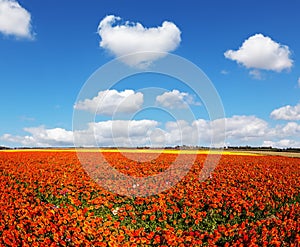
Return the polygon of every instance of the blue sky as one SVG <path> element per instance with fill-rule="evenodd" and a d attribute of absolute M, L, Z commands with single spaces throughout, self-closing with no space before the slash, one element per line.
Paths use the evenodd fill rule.
<path fill-rule="evenodd" d="M 92 145 L 88 142 L 92 127 L 98 145 L 151 145 L 158 146 L 184 144 L 195 145 L 210 145 L 210 126 L 217 126 L 217 120 L 209 119 L 205 106 L 193 91 L 174 79 L 166 76 L 146 74 L 127 78 L 112 88 L 103 88 L 89 98 L 91 104 L 96 103 L 104 92 L 108 93 L 103 109 L 97 110 L 81 101 L 81 109 L 76 101 L 80 91 L 89 77 L 100 67 L 117 57 L 131 52 L 153 49 L 178 55 L 190 61 L 203 70 L 215 87 L 223 103 L 226 122 L 225 145 L 246 145 L 284 147 L 300 147 L 300 106 L 299 102 L 300 84 L 300 74 L 299 63 L 300 52 L 299 11 L 300 5 L 299 1 L 217 1 L 95 1 L 23 1 L 0 0 L 0 102 L 1 106 L 0 145 L 11 146 L 72 146 L 74 131 L 72 127 L 73 110 L 97 114 L 95 121 L 84 132 L 83 145 Z M 155 91 L 153 109 L 143 110 L 148 96 L 138 89 L 150 87 L 163 87 L 164 91 Z M 193 112 L 195 119 L 191 120 L 186 114 L 188 108 Z M 119 114 L 112 114 L 110 110 L 121 106 Z M 160 59 L 145 58 L 146 62 L 154 63 Z M 139 66 L 139 64 L 129 64 L 123 61 L 126 66 Z M 113 16 L 109 23 L 106 16 Z M 140 23 L 142 30 L 136 31 Z M 128 100 L 125 108 L 123 99 Z M 102 21 L 102 28 L 97 28 Z M 124 130 L 117 132 L 113 129 Z M 197 128 L 199 137 L 195 133 Z"/>

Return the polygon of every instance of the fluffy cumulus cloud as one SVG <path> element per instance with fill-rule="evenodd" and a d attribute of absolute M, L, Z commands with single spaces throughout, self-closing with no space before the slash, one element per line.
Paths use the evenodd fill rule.
<path fill-rule="evenodd" d="M 289 122 L 283 126 L 278 126 L 278 136 L 284 136 L 282 137 L 291 136 L 299 136 L 300 134 L 300 125 L 295 122 Z"/>
<path fill-rule="evenodd" d="M 11 35 L 22 38 L 27 38 L 31 39 L 33 38 L 33 34 L 31 26 L 31 14 L 25 9 L 16 1 L 14 0 L 0 0 L 0 32 L 4 34 L 5 35 Z"/>
<path fill-rule="evenodd" d="M 266 135 L 267 133 L 268 127 L 268 123 L 265 121 L 261 119 L 254 116 L 233 116 L 233 117 L 225 119 L 226 127 L 226 138 L 229 139 L 238 139 L 242 141 L 250 141 L 253 139 L 260 138 Z"/>
<path fill-rule="evenodd" d="M 164 130 L 159 127 L 160 123 L 156 121 L 144 119 L 142 120 L 112 120 L 93 123 L 90 123 L 87 129 L 75 133 L 77 139 L 81 146 L 87 146 L 91 145 L 91 140 L 96 140 L 97 146 L 116 146 L 127 147 L 146 146 L 159 147 L 179 145 L 196 145 L 198 141 L 196 132 L 192 125 L 182 120 L 174 122 L 166 122 Z"/>
<path fill-rule="evenodd" d="M 24 128 L 24 131 L 28 133 L 28 135 L 22 136 L 16 136 L 8 134 L 4 134 L 4 135 L 0 137 L 0 139 L 4 141 L 13 143 L 17 143 L 22 146 L 37 146 L 41 147 L 58 146 L 72 146 L 73 144 L 73 132 L 60 128 L 46 129 L 43 125 L 38 127 Z"/>
<path fill-rule="evenodd" d="M 77 146 L 79 144 L 82 146 L 89 146 L 96 143 L 98 147 L 99 146 L 119 146 L 123 147 L 130 146 L 128 147 L 143 145 L 151 145 L 151 139 L 150 141 L 151 132 L 155 129 L 159 122 L 152 120 L 143 119 L 145 120 L 112 120 L 90 123 L 87 129 L 79 131 L 74 132 Z M 96 141 L 93 143 L 90 141 L 92 140 Z"/>
<path fill-rule="evenodd" d="M 198 129 L 194 126 L 183 120 L 179 120 L 177 121 L 171 122 L 167 122 L 165 128 L 165 132 L 166 144 L 171 146 L 174 145 L 190 145 L 195 146 L 193 145 L 198 145 L 199 141 L 198 137 L 199 137 L 198 133 Z"/>
<path fill-rule="evenodd" d="M 125 22 L 121 22 L 121 18 L 113 15 L 108 15 L 100 23 L 98 27 L 98 33 L 101 38 L 100 46 L 108 51 L 117 57 L 139 52 L 148 52 L 131 57 L 120 59 L 129 66 L 142 67 L 148 66 L 152 62 L 166 55 L 162 53 L 174 51 L 179 45 L 181 41 L 181 33 L 178 27 L 173 23 L 168 21 L 164 21 L 161 26 L 148 28 L 144 27 L 141 23 L 135 23 L 127 21 Z"/>
<path fill-rule="evenodd" d="M 270 115 L 273 119 L 280 120 L 300 120 L 300 103 L 294 106 L 288 105 L 279 108 L 272 111 Z"/>
<path fill-rule="evenodd" d="M 200 105 L 200 103 L 195 101 L 193 97 L 189 94 L 185 92 L 181 92 L 177 90 L 173 90 L 173 91 L 163 93 L 162 95 L 158 95 L 156 98 L 156 102 L 157 104 L 167 108 L 173 109 L 177 109 L 188 108 L 188 105 Z"/>
<path fill-rule="evenodd" d="M 228 145 L 247 145 L 251 143 L 254 145 L 259 145 L 261 139 L 267 135 L 268 131 L 268 125 L 265 121 L 254 116 L 231 116 L 233 117 L 222 119 L 218 119 L 211 121 L 200 119 L 194 121 L 193 126 L 197 127 L 199 135 L 199 140 L 206 145 L 211 143 L 211 139 L 220 146 L 224 145 L 223 141 L 225 140 Z M 225 132 L 222 127 L 225 121 Z"/>
<path fill-rule="evenodd" d="M 143 94 L 139 92 L 136 93 L 132 90 L 116 91 L 118 90 L 106 90 L 98 92 L 98 95 L 91 99 L 87 99 L 80 101 L 74 105 L 74 109 L 87 111 L 101 115 L 106 115 L 111 116 L 116 113 L 129 113 L 134 112 L 138 110 L 142 107 L 143 101 Z"/>
<path fill-rule="evenodd" d="M 275 141 L 264 141 L 262 145 L 262 146 L 269 147 L 286 148 L 291 148 L 291 147 L 295 148 L 299 148 L 300 146 L 300 141 L 293 140 L 289 139 L 281 139 L 283 140 Z"/>
<path fill-rule="evenodd" d="M 70 131 L 60 128 L 47 129 L 42 126 L 23 129 L 29 134 L 22 136 L 18 136 L 7 134 L 0 136 L 1 142 L 10 143 L 19 146 L 73 146 L 73 136 L 76 141 L 74 146 L 119 146 L 126 147 L 147 146 L 158 147 L 182 145 L 192 145 L 223 147 L 225 145 L 237 146 L 241 145 L 264 146 L 268 146 L 284 148 L 293 147 L 300 147 L 300 124 L 293 122 L 289 122 L 283 125 L 277 125 L 272 127 L 265 121 L 255 116 L 233 116 L 225 119 L 218 119 L 211 121 L 203 119 L 197 119 L 190 123 L 182 120 L 168 122 L 163 124 L 153 120 L 144 119 L 140 120 L 112 120 L 89 123 L 85 129 L 73 131 Z M 222 127 L 225 121 L 226 132 Z"/>
<path fill-rule="evenodd" d="M 290 57 L 291 53 L 289 47 L 281 44 L 274 41 L 269 37 L 265 36 L 261 34 L 255 34 L 244 41 L 241 47 L 237 50 L 227 50 L 224 54 L 226 58 L 233 60 L 241 64 L 247 68 L 269 70 L 279 72 L 286 69 L 290 69 L 293 65 L 293 61 Z"/>

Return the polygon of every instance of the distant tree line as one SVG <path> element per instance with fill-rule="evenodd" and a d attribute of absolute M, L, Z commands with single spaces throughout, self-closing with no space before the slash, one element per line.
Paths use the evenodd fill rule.
<path fill-rule="evenodd" d="M 0 146 L 0 150 L 6 150 L 11 149 L 11 148 L 3 146 Z"/>

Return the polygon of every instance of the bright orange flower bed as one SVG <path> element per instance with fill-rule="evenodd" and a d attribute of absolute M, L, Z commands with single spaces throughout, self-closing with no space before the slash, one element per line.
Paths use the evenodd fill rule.
<path fill-rule="evenodd" d="M 223 155 L 218 165 L 208 180 L 199 182 L 199 175 L 206 157 L 206 154 L 198 154 L 194 164 L 186 176 L 174 187 L 164 192 L 148 197 L 129 197 L 117 195 L 103 189 L 90 178 L 82 167 L 75 152 L 53 151 L 38 152 L 0 152 L 0 246 L 300 246 L 300 159 L 283 157 Z M 119 153 L 105 153 L 104 155 L 109 163 L 120 172 L 133 176 L 147 176 L 160 173 L 169 167 L 176 155 L 171 153 L 162 154 L 150 161 L 144 162 L 131 161 Z M 137 153 L 139 157 L 150 154 Z M 95 153 L 85 153 L 92 157 Z"/>

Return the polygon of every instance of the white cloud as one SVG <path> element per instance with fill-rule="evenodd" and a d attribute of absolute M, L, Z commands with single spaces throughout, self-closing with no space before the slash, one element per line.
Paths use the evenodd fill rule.
<path fill-rule="evenodd" d="M 7 143 L 14 143 L 18 146 L 73 146 L 73 134 L 76 140 L 75 145 L 78 146 L 120 146 L 127 147 L 146 146 L 161 147 L 171 145 L 181 145 L 185 144 L 190 145 L 195 145 L 197 142 L 197 132 L 195 127 L 182 120 L 175 122 L 166 123 L 165 130 L 158 127 L 160 123 L 156 121 L 144 119 L 142 120 L 112 120 L 90 123 L 85 130 L 78 130 L 74 132 L 59 128 L 51 129 L 46 129 L 42 126 L 38 127 L 27 128 L 23 129 L 30 134 L 23 136 L 17 136 L 6 134 L 0 136 L 0 140 L 4 141 Z"/>
<path fill-rule="evenodd" d="M 251 70 L 249 73 L 253 78 L 258 80 L 262 80 L 263 78 L 262 74 L 260 70 L 254 69 L 255 70 Z"/>
<path fill-rule="evenodd" d="M 23 129 L 29 134 L 22 136 L 16 136 L 9 134 L 0 135 L 0 140 L 6 143 L 14 143 L 20 146 L 73 146 L 73 135 L 76 141 L 76 146 L 126 146 L 130 147 L 143 146 L 161 147 L 164 146 L 191 145 L 210 146 L 212 138 L 214 137 L 214 146 L 220 147 L 224 146 L 224 136 L 226 145 L 233 146 L 246 146 L 244 145 L 257 146 L 288 147 L 300 147 L 300 124 L 293 122 L 289 122 L 284 125 L 277 125 L 273 128 L 265 121 L 255 116 L 234 116 L 224 119 L 218 119 L 211 121 L 203 119 L 197 119 L 191 123 L 181 120 L 168 122 L 164 124 L 153 120 L 144 119 L 142 120 L 113 120 L 90 123 L 85 129 L 73 132 L 60 128 L 47 129 L 42 126 Z M 226 130 L 223 133 L 222 124 L 225 120 Z"/>
<path fill-rule="evenodd" d="M 274 71 L 279 72 L 285 69 L 289 69 L 292 67 L 293 61 L 290 57 L 291 53 L 288 46 L 280 44 L 274 41 L 269 37 L 265 36 L 261 34 L 255 34 L 244 41 L 241 47 L 237 51 L 231 50 L 227 50 L 224 54 L 226 58 L 233 60 L 243 65 L 247 68 L 259 69 L 270 70 Z"/>
<path fill-rule="evenodd" d="M 41 147 L 56 146 L 72 146 L 73 144 L 73 132 L 60 128 L 46 129 L 43 125 L 38 127 L 23 128 L 25 129 L 23 130 L 29 133 L 29 135 L 21 136 L 15 136 L 8 134 L 4 134 L 4 135 L 0 137 L 0 139 L 4 141 L 13 143 L 17 143 L 22 146 L 37 146 Z"/>
<path fill-rule="evenodd" d="M 294 106 L 288 105 L 287 105 L 274 110 L 271 112 L 270 116 L 275 119 L 280 120 L 300 120 L 300 103 Z"/>
<path fill-rule="evenodd" d="M 221 74 L 225 75 L 229 74 L 229 71 L 225 70 L 221 70 Z"/>
<path fill-rule="evenodd" d="M 150 137 L 151 133 L 155 128 L 159 123 L 153 120 L 148 120 L 117 120 L 94 123 L 89 127 L 93 127 L 97 142 L 101 145 L 118 146 L 130 146 L 147 145 L 145 144 L 151 145 L 150 141 Z"/>
<path fill-rule="evenodd" d="M 263 146 L 269 147 L 284 148 L 300 148 L 300 142 L 298 141 L 287 139 L 281 139 L 283 140 L 275 141 L 264 141 L 262 145 Z"/>
<path fill-rule="evenodd" d="M 97 96 L 91 99 L 87 99 L 80 101 L 74 105 L 74 109 L 81 110 L 90 111 L 88 112 L 94 113 L 111 116 L 115 113 L 129 113 L 134 112 L 138 110 L 142 107 L 143 101 L 143 94 L 140 92 L 135 93 L 133 90 L 126 90 L 119 92 L 116 90 L 107 90 L 103 91 L 99 91 Z"/>
<path fill-rule="evenodd" d="M 162 95 L 158 95 L 156 98 L 156 103 L 164 107 L 172 109 L 177 109 L 188 108 L 188 105 L 201 105 L 200 103 L 195 101 L 193 97 L 189 94 L 185 92 L 179 92 L 178 90 L 174 90 L 172 91 L 163 93 Z"/>
<path fill-rule="evenodd" d="M 200 141 L 204 143 L 205 145 L 209 145 L 212 137 L 214 136 L 215 142 L 221 144 L 224 139 L 225 134 L 226 143 L 233 145 L 246 145 L 250 144 L 255 145 L 260 142 L 263 137 L 268 134 L 268 125 L 265 121 L 254 116 L 231 116 L 233 117 L 222 119 L 217 119 L 212 121 L 208 121 L 203 119 L 199 119 L 193 122 L 192 126 L 197 126 L 199 131 Z M 226 131 L 222 132 L 223 121 L 225 121 L 225 125 Z"/>
<path fill-rule="evenodd" d="M 297 83 L 298 81 L 298 87 L 300 87 L 300 78 L 299 76 Z"/>
<path fill-rule="evenodd" d="M 100 23 L 98 27 L 98 33 L 101 38 L 100 46 L 110 52 L 117 57 L 138 52 L 162 52 L 162 54 L 152 53 L 143 54 L 138 56 L 122 59 L 123 62 L 130 66 L 143 67 L 148 66 L 152 62 L 166 55 L 163 53 L 175 50 L 181 42 L 181 33 L 177 26 L 173 22 L 163 21 L 162 26 L 147 28 L 140 23 L 134 23 L 126 21 L 124 24 L 121 24 L 121 18 L 113 15 L 108 15 Z"/>
<path fill-rule="evenodd" d="M 269 128 L 263 140 L 262 146 L 270 146 L 278 148 L 300 147 L 300 126 L 298 123 L 294 122 L 289 122 L 284 125 L 277 125 L 273 128 Z"/>
<path fill-rule="evenodd" d="M 281 127 L 279 127 L 278 135 L 279 134 L 283 136 L 296 136 L 300 134 L 300 125 L 299 125 L 295 122 L 288 122 L 285 126 Z"/>
<path fill-rule="evenodd" d="M 268 129 L 268 125 L 267 122 L 261 119 L 254 116 L 233 116 L 233 117 L 225 119 L 226 127 L 226 137 L 230 139 L 230 138 L 237 139 L 244 141 L 251 141 L 251 139 L 260 138 L 266 135 Z"/>
<path fill-rule="evenodd" d="M 144 119 L 145 120 L 112 120 L 90 123 L 89 124 L 87 129 L 75 132 L 75 138 L 77 146 L 89 146 L 97 144 L 97 146 L 125 146 L 134 147 L 144 145 L 150 146 L 152 141 L 151 138 L 151 133 L 156 130 L 159 123 L 157 121 Z M 92 141 L 96 141 L 96 143 Z"/>
<path fill-rule="evenodd" d="M 165 132 L 166 144 L 169 145 L 197 145 L 199 141 L 198 136 L 198 131 L 196 126 L 196 128 L 187 122 L 183 120 L 179 120 L 175 122 L 167 122 L 165 126 Z"/>
<path fill-rule="evenodd" d="M 156 121 L 144 119 L 142 120 L 111 120 L 94 123 L 90 123 L 87 130 L 76 133 L 78 138 L 80 139 L 82 143 L 88 145 L 90 142 L 91 138 L 95 138 L 99 146 L 128 146 L 132 147 L 141 146 L 152 146 L 156 147 L 182 145 L 184 144 L 189 145 L 196 145 L 198 140 L 197 137 L 197 132 L 195 128 L 185 121 L 181 120 L 173 122 L 167 122 L 164 127 L 164 129 L 160 128 L 160 123 Z"/>
<path fill-rule="evenodd" d="M 163 147 L 167 146 L 166 134 L 165 131 L 159 128 L 155 128 L 150 134 L 150 140 L 152 145 L 155 146 Z"/>
<path fill-rule="evenodd" d="M 33 34 L 31 26 L 31 14 L 18 3 L 17 1 L 13 0 L 0 0 L 0 32 L 4 34 L 5 35 L 11 35 L 22 38 L 27 38 L 31 39 L 33 38 Z"/>
<path fill-rule="evenodd" d="M 284 125 L 276 125 L 275 127 L 271 127 L 266 121 L 255 116 L 233 116 L 233 117 L 225 119 L 226 123 L 226 142 L 230 145 L 242 145 L 265 146 L 269 146 L 282 148 L 289 147 L 298 147 L 300 146 L 296 143 L 300 143 L 300 125 L 294 122 L 289 122 Z"/>

